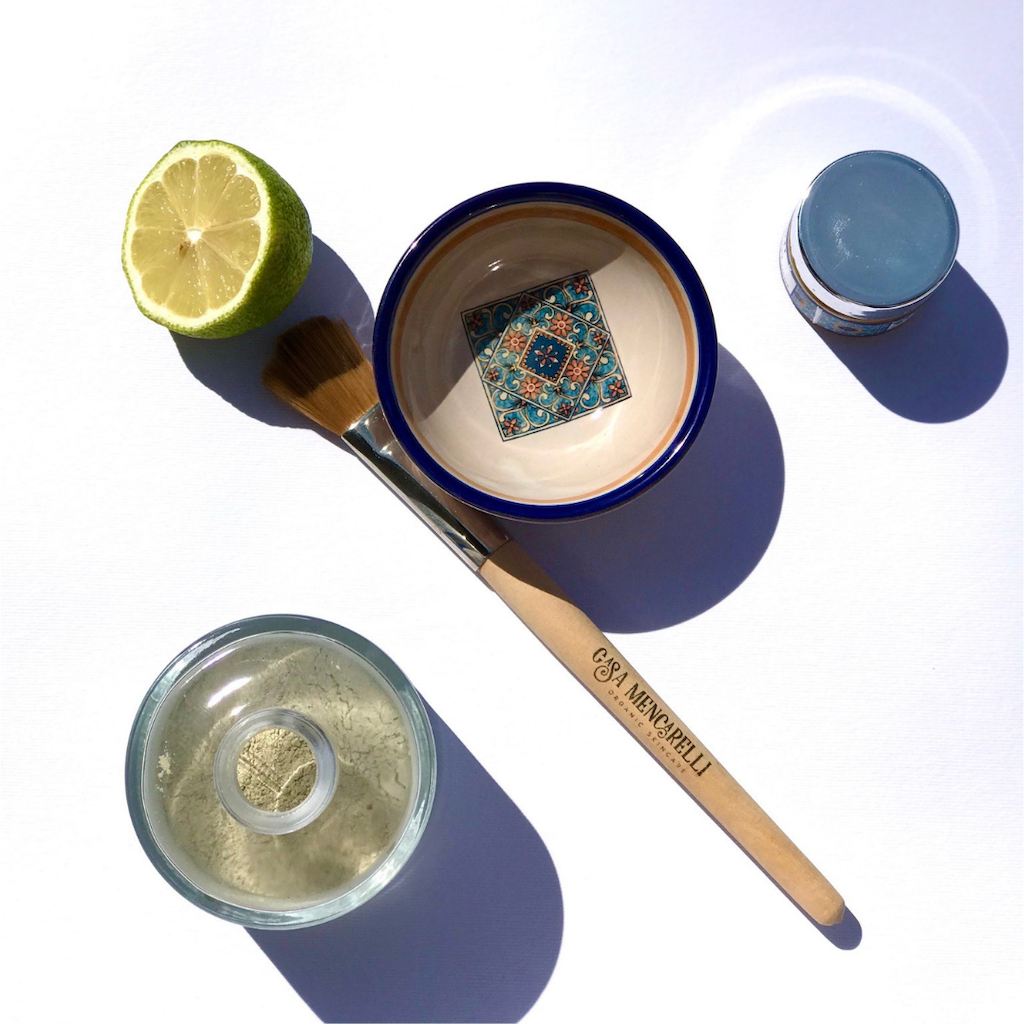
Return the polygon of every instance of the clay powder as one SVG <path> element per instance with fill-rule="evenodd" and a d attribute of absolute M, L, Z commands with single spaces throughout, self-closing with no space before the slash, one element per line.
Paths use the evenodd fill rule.
<path fill-rule="evenodd" d="M 300 806 L 311 793 L 317 777 L 316 761 L 312 749 L 303 737 L 288 728 L 276 727 L 261 730 L 248 740 L 240 753 L 236 768 L 238 786 L 246 800 L 258 809 L 269 812 L 284 812 Z"/>

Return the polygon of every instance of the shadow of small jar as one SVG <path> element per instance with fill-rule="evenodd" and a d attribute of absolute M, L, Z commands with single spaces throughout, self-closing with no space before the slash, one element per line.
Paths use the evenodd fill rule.
<path fill-rule="evenodd" d="M 924 423 L 947 423 L 967 416 L 981 409 L 998 390 L 1008 363 L 1008 337 L 1003 321 L 992 301 L 958 262 L 927 304 L 905 323 L 889 333 L 866 338 L 844 337 L 816 327 L 817 333 L 849 371 L 880 404 L 906 419 Z"/>

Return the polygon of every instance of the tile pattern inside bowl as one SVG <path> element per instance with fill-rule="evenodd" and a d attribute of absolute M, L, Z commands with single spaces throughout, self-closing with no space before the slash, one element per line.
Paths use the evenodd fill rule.
<path fill-rule="evenodd" d="M 463 324 L 500 436 L 508 440 L 570 421 L 630 397 L 630 390 L 590 274 L 583 271 L 462 312 Z"/>

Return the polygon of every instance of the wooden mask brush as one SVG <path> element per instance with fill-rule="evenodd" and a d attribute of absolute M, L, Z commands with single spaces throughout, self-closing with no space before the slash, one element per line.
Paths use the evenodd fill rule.
<path fill-rule="evenodd" d="M 292 407 L 345 440 L 349 447 L 409 505 L 490 586 L 538 638 L 803 911 L 820 926 L 836 925 L 844 915 L 844 899 L 723 767 L 597 627 L 506 533 L 497 519 L 468 506 L 437 488 L 416 469 L 388 426 L 380 407 L 371 365 L 344 323 L 320 317 L 295 325 L 281 336 L 263 375 L 264 384 Z"/>

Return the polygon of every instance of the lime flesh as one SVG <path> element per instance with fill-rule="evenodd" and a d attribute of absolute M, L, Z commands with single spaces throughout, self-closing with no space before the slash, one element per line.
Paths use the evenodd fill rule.
<path fill-rule="evenodd" d="M 284 310 L 308 273 L 313 241 L 307 212 L 293 190 L 271 167 L 243 149 L 218 141 L 180 143 L 161 159 L 137 189 L 129 209 L 123 242 L 122 262 L 138 306 L 148 317 L 182 334 L 204 337 L 228 337 L 262 325 Z"/>

